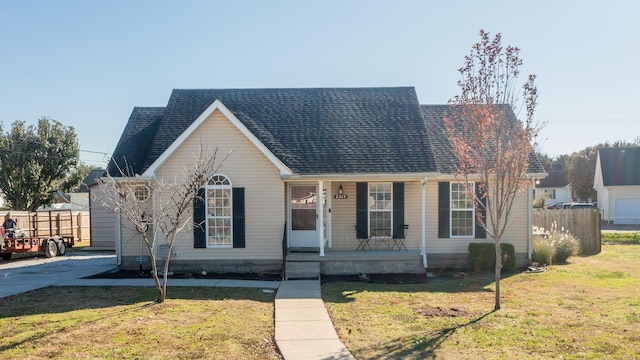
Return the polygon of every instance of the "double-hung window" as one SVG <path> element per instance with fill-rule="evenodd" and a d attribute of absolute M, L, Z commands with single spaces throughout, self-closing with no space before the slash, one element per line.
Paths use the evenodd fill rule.
<path fill-rule="evenodd" d="M 392 216 L 393 212 L 392 189 L 392 183 L 369 183 L 369 236 L 373 237 L 380 236 L 392 236 Z"/>
<path fill-rule="evenodd" d="M 451 198 L 450 216 L 451 232 L 451 237 L 474 237 L 474 221 L 475 217 L 474 196 L 474 183 L 460 183 L 452 182 L 450 194 Z"/>
<path fill-rule="evenodd" d="M 207 232 L 207 247 L 232 247 L 232 186 L 230 181 L 226 176 L 217 174 L 211 177 L 206 186 L 206 198 L 207 210 L 206 214 Z"/>

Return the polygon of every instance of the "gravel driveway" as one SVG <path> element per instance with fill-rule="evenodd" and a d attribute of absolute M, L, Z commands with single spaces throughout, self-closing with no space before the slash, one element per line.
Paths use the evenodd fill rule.
<path fill-rule="evenodd" d="M 65 280 L 80 278 L 109 270 L 116 267 L 116 258 L 114 254 L 109 252 L 99 252 L 79 251 L 68 253 L 64 256 L 59 256 L 51 258 L 39 257 L 5 261 L 0 259 L 0 298 L 60 283 Z"/>

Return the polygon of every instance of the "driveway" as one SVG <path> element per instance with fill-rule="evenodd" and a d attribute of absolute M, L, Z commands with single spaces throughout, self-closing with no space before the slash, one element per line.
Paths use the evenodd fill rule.
<path fill-rule="evenodd" d="M 64 280 L 81 278 L 116 268 L 116 258 L 113 253 L 105 252 L 97 252 L 79 251 L 68 253 L 64 256 L 59 256 L 51 258 L 39 257 L 5 261 L 0 259 L 0 298 L 56 284 Z"/>

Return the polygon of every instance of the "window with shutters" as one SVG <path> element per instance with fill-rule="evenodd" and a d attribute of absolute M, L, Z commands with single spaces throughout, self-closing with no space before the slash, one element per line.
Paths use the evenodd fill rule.
<path fill-rule="evenodd" d="M 473 237 L 474 235 L 475 224 L 474 193 L 474 183 L 459 183 L 451 182 L 450 199 L 450 215 L 451 237 Z"/>
<path fill-rule="evenodd" d="M 231 247 L 233 242 L 232 237 L 233 232 L 232 223 L 232 185 L 229 179 L 225 175 L 216 174 L 211 177 L 206 186 L 206 199 L 207 209 L 206 213 L 207 247 Z"/>
<path fill-rule="evenodd" d="M 392 183 L 369 183 L 369 237 L 384 236 L 392 236 L 392 216 L 393 212 Z"/>

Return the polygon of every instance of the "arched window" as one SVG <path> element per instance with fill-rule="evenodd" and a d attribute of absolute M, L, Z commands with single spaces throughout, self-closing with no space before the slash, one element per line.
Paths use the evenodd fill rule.
<path fill-rule="evenodd" d="M 209 178 L 206 188 L 206 198 L 207 210 L 206 214 L 207 228 L 207 247 L 232 247 L 232 185 L 228 177 L 220 174 L 215 174 Z"/>

